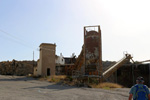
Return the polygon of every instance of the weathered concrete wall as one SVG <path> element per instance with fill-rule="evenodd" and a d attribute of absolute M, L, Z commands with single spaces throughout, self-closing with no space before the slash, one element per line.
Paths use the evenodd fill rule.
<path fill-rule="evenodd" d="M 42 68 L 41 73 L 42 76 L 55 75 L 55 51 L 56 45 L 54 44 L 42 43 L 40 46 L 40 63 Z"/>
<path fill-rule="evenodd" d="M 37 61 L 37 65 L 38 66 L 34 67 L 34 76 L 41 76 L 41 72 L 42 68 L 40 62 L 40 60 Z"/>
<path fill-rule="evenodd" d="M 124 65 L 120 68 L 111 76 L 106 80 L 105 81 L 117 83 L 122 85 L 126 87 L 130 87 L 135 84 L 136 84 L 136 79 L 138 76 L 142 76 L 143 77 L 145 82 L 143 83 L 150 87 L 150 68 L 149 64 L 139 64 L 137 65 L 127 64 L 125 65 Z"/>

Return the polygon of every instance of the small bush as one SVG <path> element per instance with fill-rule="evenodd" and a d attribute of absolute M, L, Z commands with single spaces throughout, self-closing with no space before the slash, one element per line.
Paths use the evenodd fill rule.
<path fill-rule="evenodd" d="M 61 75 L 59 76 L 50 76 L 50 78 L 46 80 L 50 81 L 48 82 L 53 82 L 57 83 L 67 78 L 66 77 L 65 75 Z"/>
<path fill-rule="evenodd" d="M 67 76 L 67 81 L 68 79 L 71 83 L 73 80 L 73 78 L 71 76 Z"/>
<path fill-rule="evenodd" d="M 96 78 L 89 78 L 89 83 L 94 84 L 98 84 L 99 82 L 100 81 Z"/>
<path fill-rule="evenodd" d="M 105 89 L 118 88 L 122 88 L 124 87 L 118 84 L 105 82 L 106 83 L 101 83 L 97 85 L 89 85 L 93 88 L 101 88 Z"/>

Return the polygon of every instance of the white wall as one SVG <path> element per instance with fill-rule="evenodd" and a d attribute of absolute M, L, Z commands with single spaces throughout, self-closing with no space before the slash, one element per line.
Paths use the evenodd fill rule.
<path fill-rule="evenodd" d="M 63 56 L 61 52 L 60 56 L 59 56 L 55 59 L 55 63 L 58 64 L 62 65 L 65 64 L 65 58 L 64 60 Z"/>

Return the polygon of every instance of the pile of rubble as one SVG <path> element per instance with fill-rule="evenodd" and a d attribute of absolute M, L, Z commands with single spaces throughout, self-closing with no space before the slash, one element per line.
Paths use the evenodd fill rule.
<path fill-rule="evenodd" d="M 24 76 L 29 74 L 33 74 L 33 70 L 35 65 L 36 67 L 36 62 L 33 63 L 33 61 L 19 61 L 14 60 L 10 61 L 0 62 L 0 74 L 3 75 L 11 75 Z"/>

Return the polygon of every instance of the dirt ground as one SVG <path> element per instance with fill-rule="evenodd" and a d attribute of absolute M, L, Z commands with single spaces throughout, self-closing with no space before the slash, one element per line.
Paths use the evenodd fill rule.
<path fill-rule="evenodd" d="M 0 100 L 127 100 L 128 98 L 129 88 L 117 89 L 109 90 L 90 88 L 81 88 L 68 86 L 58 85 L 44 81 L 34 80 L 36 79 L 31 78 L 16 76 L 6 76 L 0 75 Z"/>

